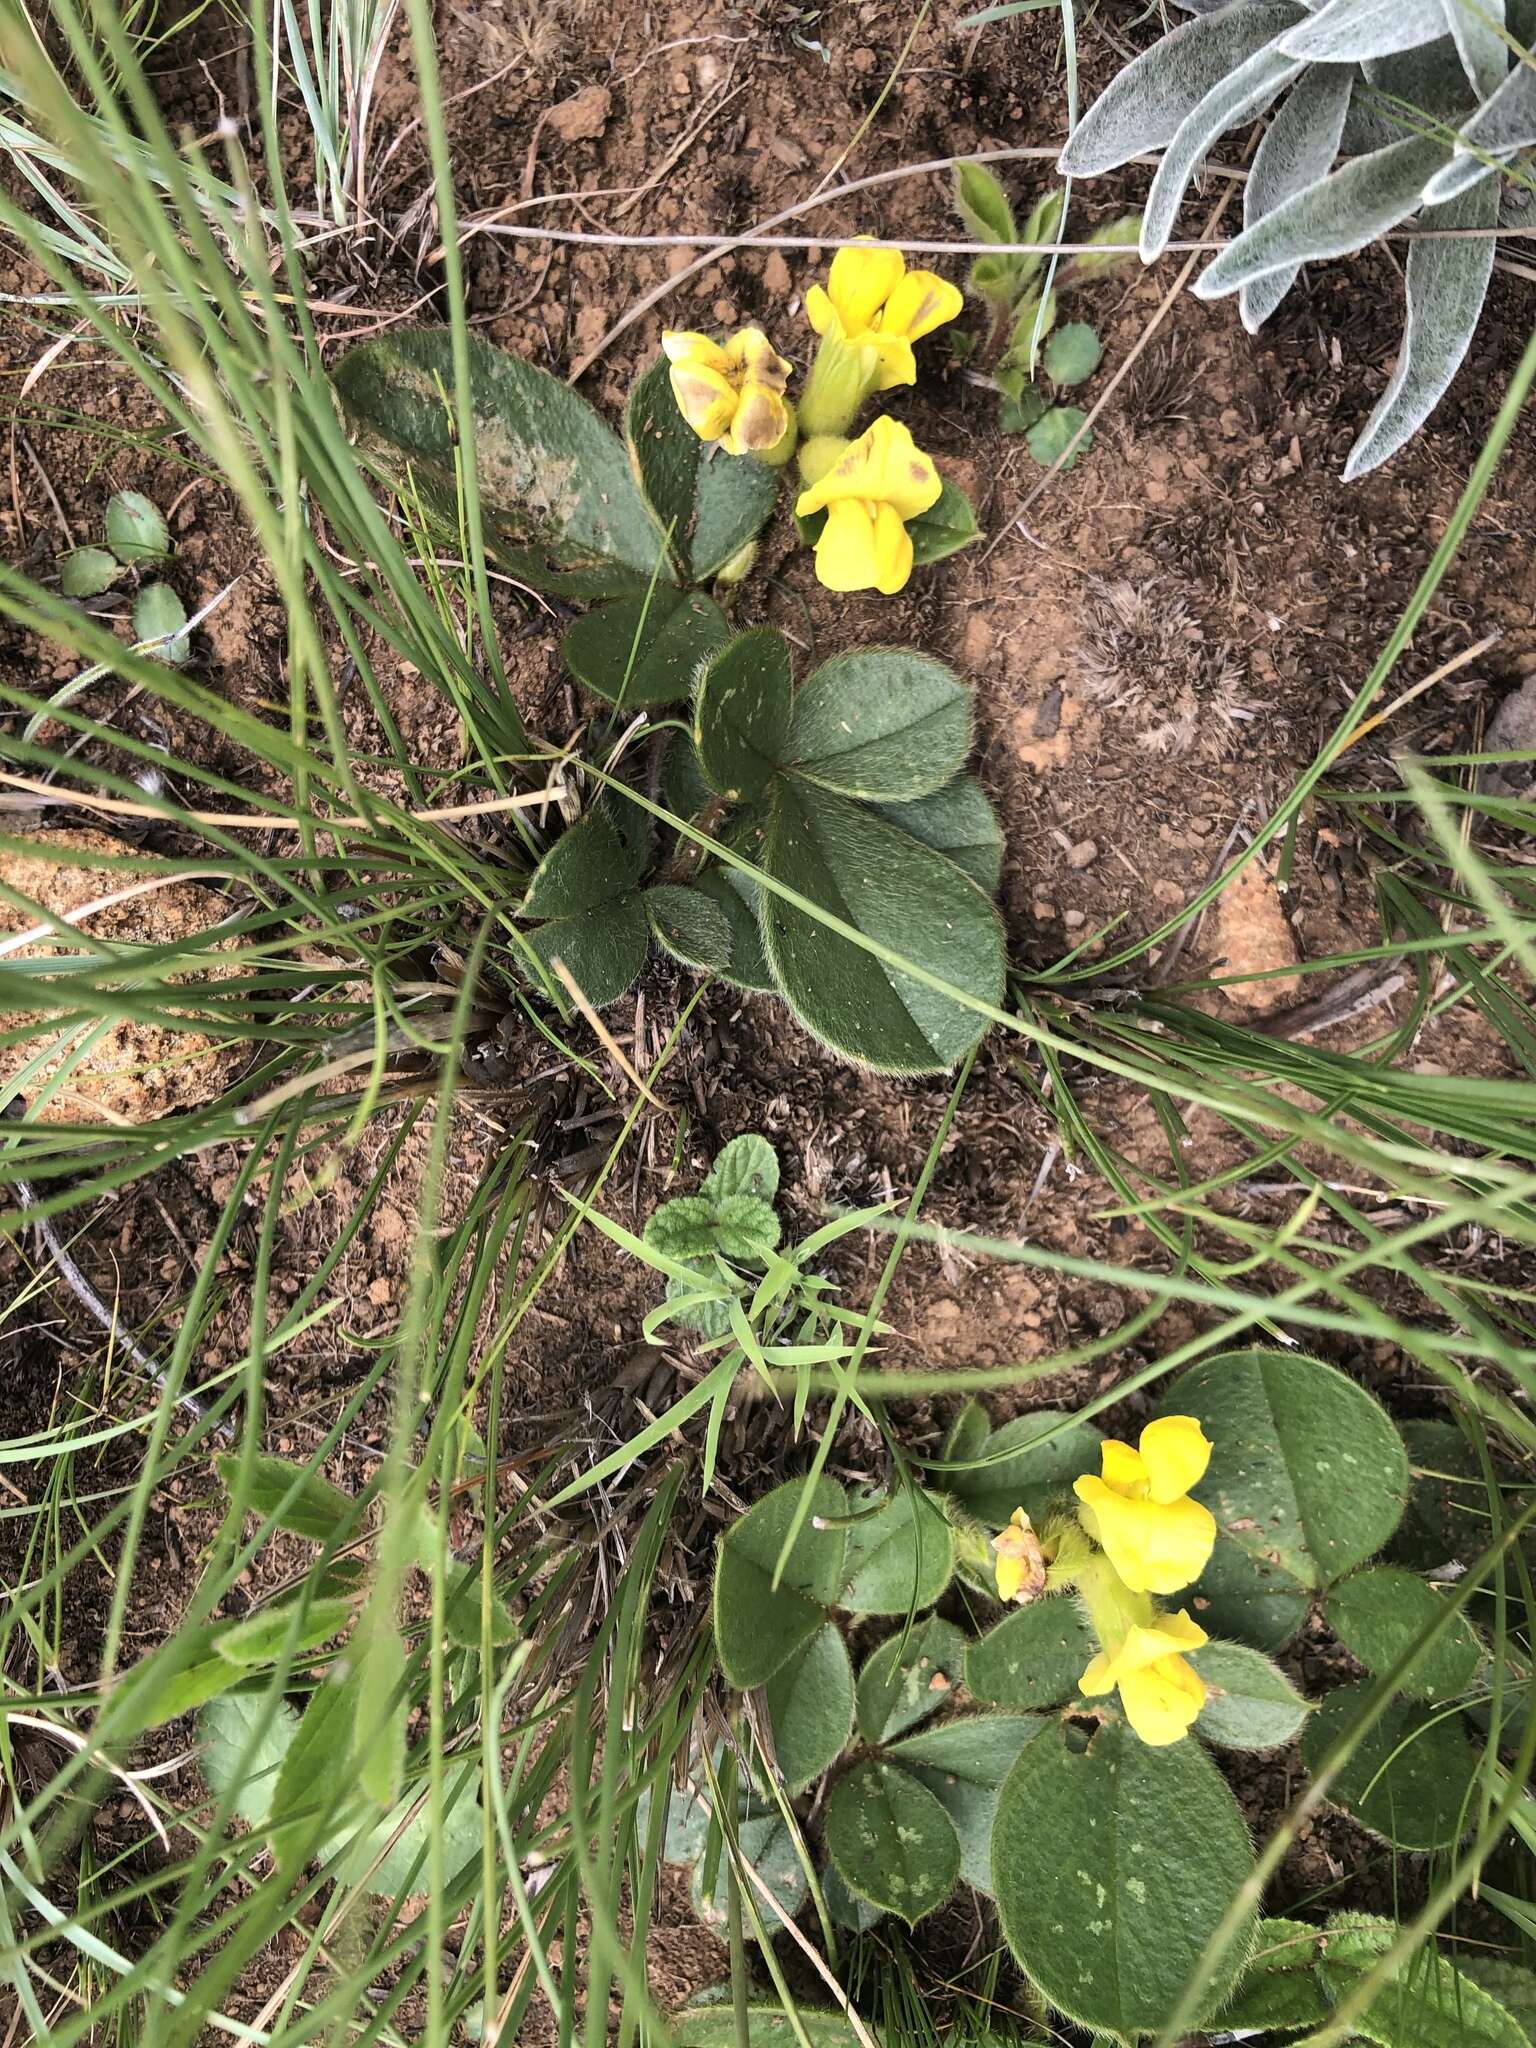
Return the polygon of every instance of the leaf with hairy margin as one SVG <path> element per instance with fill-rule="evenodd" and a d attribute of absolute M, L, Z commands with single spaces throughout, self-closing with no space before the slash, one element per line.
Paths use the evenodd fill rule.
<path fill-rule="evenodd" d="M 1481 100 L 1494 93 L 1509 71 L 1509 51 L 1503 35 L 1505 13 L 1504 0 L 1441 0 L 1441 8 L 1467 77 Z"/>
<path fill-rule="evenodd" d="M 1327 175 L 1337 155 L 1356 74 L 1353 65 L 1318 65 L 1307 67 L 1269 123 L 1256 151 L 1244 192 L 1244 228 L 1252 228 L 1285 201 Z M 1247 332 L 1255 334 L 1288 293 L 1301 268 L 1293 264 L 1242 286 L 1239 299 L 1241 319 Z"/>
<path fill-rule="evenodd" d="M 1283 56 L 1272 44 L 1256 52 L 1207 94 L 1183 122 L 1165 150 L 1153 182 L 1143 218 L 1140 240 L 1141 259 L 1149 264 L 1162 254 L 1171 236 L 1188 185 L 1216 140 L 1236 123 L 1267 107 L 1303 70 L 1302 62 Z"/>
<path fill-rule="evenodd" d="M 1445 33 L 1444 0 L 1330 0 L 1280 38 L 1280 49 L 1288 56 L 1310 62 L 1359 62 L 1395 54 L 1433 41 Z"/>
<path fill-rule="evenodd" d="M 1243 63 L 1305 17 L 1303 11 L 1280 0 L 1237 3 L 1178 26 L 1118 74 L 1074 128 L 1057 166 L 1063 176 L 1094 176 L 1171 142 L 1186 118 Z"/>
<path fill-rule="evenodd" d="M 1407 318 L 1397 364 L 1385 392 L 1351 451 L 1343 473 L 1346 483 L 1382 464 L 1411 438 L 1439 403 L 1467 353 L 1475 333 L 1492 271 L 1496 245 L 1491 232 L 1464 239 L 1426 239 L 1413 242 L 1406 266 Z M 1490 175 L 1478 187 L 1441 206 L 1424 208 L 1419 220 L 1424 227 L 1491 230 L 1497 222 L 1498 181 Z"/>
<path fill-rule="evenodd" d="M 1251 280 L 1295 264 L 1359 252 L 1415 210 L 1427 178 L 1447 159 L 1446 146 L 1432 138 L 1414 136 L 1352 161 L 1280 205 L 1253 228 L 1247 229 L 1221 252 L 1194 285 L 1195 296 L 1207 300 L 1229 295 Z"/>
<path fill-rule="evenodd" d="M 1456 146 L 1457 156 L 1427 184 L 1424 195 L 1426 202 L 1441 204 L 1477 182 L 1486 168 L 1485 158 L 1506 161 L 1518 149 L 1536 146 L 1536 68 L 1523 63 L 1517 65 L 1462 128 Z"/>

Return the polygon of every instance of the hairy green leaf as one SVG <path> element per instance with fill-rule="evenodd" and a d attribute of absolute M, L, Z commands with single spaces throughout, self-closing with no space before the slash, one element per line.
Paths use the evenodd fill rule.
<path fill-rule="evenodd" d="M 827 1808 L 826 1837 L 829 1854 L 850 1890 L 912 1925 L 951 1895 L 959 1875 L 960 1851 L 953 1824 L 935 1795 L 910 1774 L 881 1759 L 872 1758 L 858 1764 L 835 1784 Z"/>
<path fill-rule="evenodd" d="M 778 1766 L 790 1794 L 801 1792 L 835 1762 L 849 1738 L 853 1726 L 855 1691 L 852 1667 L 842 1633 L 834 1623 L 826 1623 L 766 1682 L 765 1695 Z"/>
<path fill-rule="evenodd" d="M 881 801 L 910 800 L 934 793 L 958 773 L 970 748 L 973 723 L 972 693 L 946 665 L 910 649 L 859 649 L 832 658 L 813 673 L 794 698 L 786 759 L 804 779 L 848 796 Z"/>
<path fill-rule="evenodd" d="M 791 721 L 792 675 L 789 647 L 779 632 L 762 626 L 739 635 L 712 656 L 698 674 L 694 706 L 694 740 L 700 766 L 707 781 L 720 794 L 735 800 L 761 795 L 786 754 Z"/>
<path fill-rule="evenodd" d="M 823 1623 L 840 1585 L 846 1538 L 842 1526 L 817 1527 L 817 1519 L 844 1516 L 847 1504 L 841 1486 L 824 1477 L 813 1486 L 810 1507 L 786 1558 L 778 1586 L 774 1585 L 787 1538 L 802 1504 L 807 1482 L 793 1479 L 758 1501 L 721 1539 L 717 1557 L 713 1601 L 716 1646 L 727 1681 L 742 1690 L 765 1683 Z"/>
<path fill-rule="evenodd" d="M 1190 1662 L 1207 1687 L 1207 1698 L 1195 1724 L 1196 1732 L 1217 1745 L 1246 1750 L 1264 1750 L 1281 1746 L 1294 1738 L 1307 1716 L 1307 1704 L 1283 1672 L 1259 1651 L 1238 1643 L 1212 1641 L 1190 1655 Z"/>
<path fill-rule="evenodd" d="M 730 627 L 718 605 L 704 594 L 658 583 L 652 591 L 615 599 L 577 617 L 566 630 L 561 647 L 562 658 L 577 680 L 602 698 L 627 709 L 641 709 L 685 700 L 691 693 L 699 664 L 730 638 Z"/>

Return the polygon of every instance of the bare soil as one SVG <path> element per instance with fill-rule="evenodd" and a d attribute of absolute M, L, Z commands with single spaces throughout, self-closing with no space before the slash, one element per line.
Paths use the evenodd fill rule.
<path fill-rule="evenodd" d="M 1179 298 L 1105 414 L 1091 452 L 1048 483 L 1020 440 L 999 433 L 994 399 L 932 342 L 919 385 L 892 408 L 974 499 L 986 538 L 889 599 L 824 593 L 785 515 L 771 528 L 738 616 L 779 625 L 811 661 L 870 639 L 923 645 L 976 685 L 979 773 L 1008 831 L 1003 903 L 1014 961 L 1042 970 L 1113 922 L 1117 939 L 1151 930 L 1198 893 L 1237 834 L 1259 825 L 1315 756 L 1406 604 L 1486 432 L 1532 310 L 1529 283 L 1499 276 L 1470 360 L 1427 430 L 1388 468 L 1346 488 L 1341 458 L 1385 381 L 1401 320 L 1401 281 L 1390 252 L 1314 272 L 1256 342 L 1229 310 Z M 569 195 L 512 220 L 622 233 L 742 232 L 831 180 L 983 149 L 1058 142 L 1065 91 L 1049 14 L 970 32 L 891 0 L 604 8 L 447 0 L 439 19 L 460 207 L 466 220 L 537 197 Z M 663 1195 L 692 1188 L 723 1140 L 758 1128 L 779 1150 L 787 1231 L 813 1228 L 827 1207 L 909 1195 L 943 1111 L 949 1082 L 872 1078 L 820 1052 L 775 1006 L 718 990 L 704 997 L 602 1199 L 636 1229 Z M 224 489 L 118 437 L 154 425 L 88 343 L 61 353 L 18 409 L 0 531 L 5 556 L 45 572 L 63 546 L 97 537 L 109 492 L 129 485 L 175 506 L 173 578 L 190 612 L 235 576 L 236 593 L 197 636 L 197 668 L 234 702 L 267 714 L 285 702 L 282 613 Z M 799 301 L 825 262 L 819 251 L 726 252 L 604 347 L 612 323 L 686 266 L 689 249 L 553 245 L 477 233 L 466 245 L 472 313 L 487 337 L 561 374 L 598 349 L 581 388 L 612 415 L 665 324 L 715 329 L 756 320 L 788 354 L 809 352 Z M 1536 671 L 1536 422 L 1526 418 L 1392 689 L 1405 688 L 1496 631 L 1489 654 L 1430 689 L 1350 752 L 1356 781 L 1385 780 L 1393 754 L 1474 747 L 1501 700 Z M 1181 1311 L 1095 1369 L 1029 1379 L 1034 1363 L 1120 1325 L 1140 1302 L 1121 1290 L 917 1247 L 905 1258 L 888 1306 L 890 1363 L 1021 1367 L 996 1412 L 1104 1392 L 1188 1333 Z M 1105 1218 L 1112 1191 L 1055 1147 L 1026 1052 L 994 1036 L 981 1053 L 924 1210 L 931 1221 L 1133 1265 L 1156 1248 L 1141 1228 Z M 580 1233 L 515 1341 L 507 1456 L 571 1417 L 597 1449 L 633 1429 L 690 1361 L 640 1342 L 656 1283 L 591 1231 Z M 1305 817 L 1287 886 L 1257 865 L 1205 921 L 1179 972 L 1271 975 L 1210 1000 L 1234 1018 L 1261 1019 L 1319 992 L 1299 964 L 1380 937 L 1371 871 L 1346 815 L 1319 804 Z M 435 311 L 437 233 L 404 45 L 385 64 L 376 104 L 373 236 L 319 244 L 311 286 L 335 345 Z M 398 1316 L 426 1140 L 415 1131 L 333 1285 L 341 1308 L 274 1362 L 266 1391 L 271 1449 L 308 1452 Z M 219 1149 L 172 1165 L 95 1213 L 73 1249 L 98 1290 L 150 1343 L 198 1270 L 237 1162 Z M 58 1286 L 1 1339 L 0 1434 L 23 1435 L 54 1413 L 97 1335 Z M 353 1150 L 310 1168 L 278 1231 L 275 1292 L 290 1298 L 355 1206 L 402 1113 L 386 1110 Z M 1273 1899 L 1389 1907 L 1419 1881 L 1342 1818 L 1307 1828 L 1279 1875 Z M 160 90 L 196 133 L 250 109 L 249 56 L 236 23 L 215 14 L 161 53 Z M 518 1084 L 541 1049 L 499 1039 L 455 1128 L 447 1204 L 460 1210 L 529 1109 Z M 132 1636 L 147 1649 L 172 1626 L 210 1525 L 206 1489 L 154 1502 Z M 808 216 L 808 232 L 955 236 L 944 175 L 888 182 Z M 569 710 L 556 617 L 505 594 L 506 645 L 529 723 L 558 738 Z M 612 1125 L 584 1121 L 602 1102 L 563 1084 L 534 1104 L 550 1230 Z M 1173 276 L 1129 266 L 1092 289 L 1106 356 L 1088 400 L 1143 335 Z M 1084 1111 L 1142 1166 L 1167 1165 L 1164 1132 L 1135 1090 L 1081 1075 Z M 694 984 L 655 962 L 642 989 L 606 1021 L 645 1070 Z M 722 1954 L 671 1891 L 654 1959 L 669 1997 L 720 1974 Z M 726 1448 L 729 1485 L 750 1498 L 798 1455 L 773 1417 L 742 1410 Z M 454 766 L 454 718 L 422 678 L 399 673 L 391 705 L 420 764 Z M 73 1585 L 58 1683 L 90 1684 L 111 1585 L 94 1564 Z M 204 1359 L 210 1370 L 246 1349 L 252 1231 L 227 1253 Z M 1502 1072 L 1499 1043 L 1457 1017 L 1428 1031 L 1414 1055 L 1433 1070 Z M 121 709 L 131 729 L 263 784 L 248 758 L 223 759 L 205 728 L 138 701 Z M 1269 1825 L 1301 1780 L 1290 1754 L 1232 1773 L 1256 1831 Z M 0 640 L 5 672 L 42 694 L 73 674 L 71 658 L 10 627 Z M 1331 1353 L 1409 1415 L 1433 1399 L 1396 1354 Z M 834 1256 L 847 1301 L 868 1300 L 886 1244 L 858 1236 Z M 366 1409 L 334 1470 L 356 1487 L 378 1457 L 388 1417 Z M 1133 171 L 1073 196 L 1088 223 L 1140 202 L 1148 174 Z M 1315 1694 L 1351 1671 L 1322 1634 L 1295 1646 L 1294 1675 Z M 1230 1133 L 1197 1115 L 1182 1156 L 1196 1178 L 1236 1158 Z M 0 338 L 13 392 L 41 353 L 37 329 L 13 317 Z M 1108 36 L 1087 32 L 1084 98 L 1118 62 Z M 1323 1040 L 1356 1044 L 1399 1016 L 1402 995 Z M 36 1258 L 26 1242 L 0 1246 L 0 1289 L 20 1287 Z M 1026 208 L 1050 170 L 1027 162 L 1003 170 Z M 932 1443 L 948 1412 L 941 1402 L 906 1418 L 915 1444 Z M 38 283 L 14 255 L 0 259 L 0 289 L 25 293 Z M 1247 1217 L 1279 1216 L 1285 1197 L 1239 1190 Z M 7 1523 L 0 1524 L 0 1583 L 23 1572 Z M 6 1489 L 28 1497 L 46 1474 L 11 1465 Z M 291 116 L 288 173 L 302 176 L 304 124 Z M 714 1509 L 700 1517 L 696 1569 L 706 1571 Z M 28 810 L 18 830 L 79 822 Z M 348 702 L 356 736 L 368 744 L 367 707 Z M 856 1468 L 870 1448 L 853 1437 L 837 1453 Z M 1215 185 L 1186 209 L 1204 220 Z"/>

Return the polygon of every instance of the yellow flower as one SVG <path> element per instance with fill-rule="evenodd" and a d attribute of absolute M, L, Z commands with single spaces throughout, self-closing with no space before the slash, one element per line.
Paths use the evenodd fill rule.
<path fill-rule="evenodd" d="M 795 511 L 802 518 L 824 509 L 828 518 L 816 545 L 817 577 L 827 589 L 844 592 L 875 588 L 888 595 L 899 591 L 907 582 L 913 563 L 913 545 L 904 522 L 933 507 L 943 490 L 932 460 L 918 450 L 907 427 L 882 414 L 859 439 L 851 442 L 834 465 L 798 497 Z"/>
<path fill-rule="evenodd" d="M 817 335 L 873 352 L 868 389 L 882 391 L 917 380 L 913 343 L 959 315 L 964 303 L 959 288 L 927 270 L 908 271 L 900 251 L 871 243 L 839 249 L 830 268 L 826 287 L 811 286 L 806 295 L 806 314 Z"/>
<path fill-rule="evenodd" d="M 1205 1704 L 1206 1686 L 1181 1652 L 1201 1647 L 1209 1638 L 1186 1612 L 1158 1616 L 1152 1626 L 1133 1625 L 1113 1653 L 1102 1652 L 1091 1661 L 1079 1681 L 1079 1690 L 1089 1698 L 1117 1690 L 1127 1719 L 1141 1740 L 1152 1746 L 1166 1746 L 1182 1738 Z"/>
<path fill-rule="evenodd" d="M 695 331 L 666 331 L 661 341 L 670 365 L 671 388 L 684 419 L 705 441 L 721 440 L 729 454 L 765 453 L 777 446 L 790 427 L 790 414 L 784 395 L 792 365 L 777 355 L 761 330 L 751 326 L 738 331 L 722 345 Z"/>
<path fill-rule="evenodd" d="M 997 1554 L 995 1570 L 998 1595 L 1003 1602 L 1029 1603 L 1043 1592 L 1046 1581 L 1046 1567 L 1040 1542 L 1025 1511 L 1020 1507 L 1013 1514 L 1009 1526 L 992 1539 L 991 1547 Z"/>
<path fill-rule="evenodd" d="M 1211 1555 L 1217 1527 L 1208 1509 L 1187 1496 L 1187 1488 L 1199 1482 L 1208 1464 L 1211 1448 L 1195 1418 L 1178 1416 L 1153 1421 L 1141 1433 L 1138 1449 L 1112 1438 L 1101 1445 L 1102 1477 L 1083 1475 L 1074 1484 L 1084 1526 L 1106 1554 L 1119 1577 L 1131 1590 L 1162 1595 L 1182 1589 L 1199 1577 Z"/>

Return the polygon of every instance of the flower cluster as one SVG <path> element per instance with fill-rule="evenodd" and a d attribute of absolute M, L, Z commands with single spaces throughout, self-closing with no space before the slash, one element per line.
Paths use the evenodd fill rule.
<path fill-rule="evenodd" d="M 901 252 L 869 242 L 838 250 L 824 286 L 814 284 L 806 295 L 806 314 L 820 342 L 797 410 L 785 396 L 791 368 L 759 328 L 743 328 L 721 344 L 690 330 L 663 334 L 673 393 L 683 417 L 703 440 L 720 441 L 726 450 L 781 465 L 799 448 L 802 489 L 794 507 L 799 520 L 824 519 L 814 544 L 817 574 L 824 587 L 841 592 L 875 589 L 890 595 L 905 587 L 915 553 L 907 523 L 936 505 L 943 489 L 932 461 L 917 448 L 907 427 L 883 414 L 857 439 L 848 438 L 854 419 L 868 397 L 916 380 L 915 342 L 960 314 L 961 290 L 930 271 L 908 270 Z"/>
<path fill-rule="evenodd" d="M 1075 1589 L 1101 1646 L 1078 1683 L 1087 1698 L 1117 1693 L 1129 1725 L 1148 1745 L 1165 1746 L 1182 1738 L 1205 1705 L 1205 1686 L 1185 1653 L 1201 1647 L 1209 1638 L 1187 1611 L 1161 1612 L 1151 1597 L 1174 1594 L 1198 1580 L 1212 1553 L 1217 1527 L 1209 1510 L 1189 1496 L 1207 1469 L 1212 1448 L 1195 1417 L 1167 1416 L 1145 1426 L 1135 1447 L 1111 1438 L 1101 1445 L 1101 1472 L 1076 1479 L 1077 1529 L 1056 1537 L 1050 1568 L 1022 1510 L 994 1542 L 998 1595 L 1006 1601 L 1031 1599 L 1048 1586 Z M 1037 1575 L 1026 1563 L 1026 1532 L 1041 1566 Z"/>

